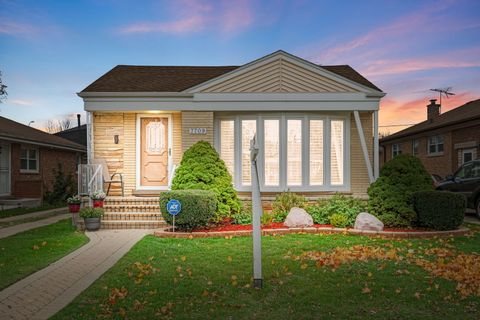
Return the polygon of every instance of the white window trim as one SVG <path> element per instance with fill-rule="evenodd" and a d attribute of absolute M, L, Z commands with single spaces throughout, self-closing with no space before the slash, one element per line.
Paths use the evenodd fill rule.
<path fill-rule="evenodd" d="M 145 118 L 168 117 L 168 141 L 167 152 L 168 156 L 167 165 L 167 179 L 171 178 L 170 172 L 172 172 L 173 160 L 172 162 L 173 148 L 173 129 L 172 114 L 160 113 L 155 114 L 137 114 L 136 117 L 136 176 L 136 190 L 169 190 L 171 181 L 167 180 L 167 186 L 143 186 L 140 184 L 141 168 L 141 163 L 140 159 L 141 153 L 141 136 L 140 132 L 141 128 L 141 124 L 140 119 Z"/>
<path fill-rule="evenodd" d="M 38 147 L 22 146 L 20 148 L 20 158 L 19 156 L 20 162 L 20 173 L 39 173 L 39 168 L 40 162 L 39 149 Z M 29 167 L 29 161 L 31 160 L 29 157 L 29 151 L 31 150 L 35 150 L 36 152 L 36 168 L 35 170 L 27 169 L 22 169 L 21 166 L 21 159 L 22 159 L 21 155 L 21 151 L 22 149 L 26 149 L 27 151 L 27 167 Z"/>
<path fill-rule="evenodd" d="M 243 114 L 225 113 L 215 114 L 215 132 L 214 136 L 215 140 L 214 146 L 220 153 L 220 120 L 234 120 L 235 144 L 234 179 L 234 186 L 236 190 L 242 192 L 251 191 L 251 187 L 241 185 L 241 151 L 239 147 L 241 144 L 241 120 L 257 120 L 257 136 L 261 151 L 258 157 L 259 176 L 261 192 L 280 192 L 289 190 L 295 192 L 350 191 L 351 186 L 350 175 L 350 113 L 340 113 L 271 113 Z M 264 159 L 263 148 L 264 143 L 263 130 L 263 120 L 269 120 L 276 119 L 280 120 L 280 173 L 279 186 L 265 186 L 264 179 Z M 286 157 L 287 153 L 286 146 L 287 135 L 286 126 L 287 119 L 302 119 L 302 186 L 287 186 Z M 323 185 L 309 185 L 309 161 L 305 161 L 309 158 L 310 137 L 309 136 L 309 119 L 324 120 L 324 151 L 324 170 L 323 175 L 324 181 Z M 330 182 L 330 141 L 331 137 L 330 124 L 330 120 L 340 120 L 344 121 L 344 155 L 343 163 L 344 175 L 342 185 L 332 185 Z"/>
<path fill-rule="evenodd" d="M 444 155 L 445 145 L 445 140 L 443 135 L 433 135 L 435 136 L 431 136 L 427 137 L 427 154 L 430 156 L 435 156 Z M 443 151 L 438 151 L 438 144 L 439 145 L 438 141 L 436 141 L 435 146 L 435 148 L 437 151 L 433 152 L 430 152 L 430 146 L 434 144 L 429 143 L 431 138 L 436 138 L 441 137 L 442 139 Z"/>
<path fill-rule="evenodd" d="M 393 158 L 401 154 L 401 147 L 399 143 L 394 143 L 396 144 L 392 144 L 391 154 L 392 158 Z M 396 149 L 396 153 L 395 155 L 394 146 L 398 147 Z"/>

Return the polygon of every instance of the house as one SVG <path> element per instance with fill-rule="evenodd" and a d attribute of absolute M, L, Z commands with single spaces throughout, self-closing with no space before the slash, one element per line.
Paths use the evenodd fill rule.
<path fill-rule="evenodd" d="M 110 174 L 115 172 L 123 175 L 125 197 L 154 195 L 167 189 L 184 151 L 198 141 L 205 140 L 214 145 L 232 175 L 235 186 L 241 196 L 250 196 L 250 183 L 249 143 L 256 132 L 260 145 L 259 168 L 262 197 L 269 200 L 275 193 L 287 190 L 298 192 L 313 198 L 340 192 L 365 198 L 369 184 L 378 176 L 378 115 L 379 101 L 386 94 L 348 65 L 326 66 L 318 65 L 282 51 L 278 51 L 241 66 L 116 66 L 77 94 L 83 99 L 87 117 L 88 159 L 103 158 L 107 163 Z M 112 188 L 110 195 L 119 195 L 119 188 Z"/>
<path fill-rule="evenodd" d="M 54 134 L 55 135 L 83 146 L 84 146 L 86 150 L 87 145 L 87 128 L 86 124 L 81 125 L 80 119 L 81 115 L 77 113 L 77 125 L 78 126 L 61 131 Z M 85 152 L 77 162 L 80 164 L 84 164 L 87 163 L 87 153 Z"/>
<path fill-rule="evenodd" d="M 436 174 L 443 177 L 456 171 L 459 166 L 466 162 L 479 157 L 480 137 L 480 99 L 472 101 L 444 113 L 440 113 L 441 107 L 433 98 L 427 106 L 427 120 L 391 135 L 380 140 L 382 164 L 395 156 L 402 153 L 412 154 L 419 157 L 427 170 L 432 174 Z"/>
<path fill-rule="evenodd" d="M 76 143 L 16 122 L 0 116 L 0 195 L 3 199 L 16 198 L 30 198 L 41 199 L 45 192 L 52 189 L 55 180 L 54 170 L 58 169 L 58 164 L 61 164 L 65 174 L 76 176 L 77 161 L 86 151 L 85 147 Z"/>

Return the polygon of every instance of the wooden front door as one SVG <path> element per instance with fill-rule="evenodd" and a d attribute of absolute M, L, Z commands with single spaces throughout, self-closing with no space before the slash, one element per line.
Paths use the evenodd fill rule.
<path fill-rule="evenodd" d="M 169 149 L 168 140 L 168 124 L 169 118 L 160 116 L 158 117 L 150 117 L 140 118 L 141 142 L 140 165 L 140 177 L 141 186 L 152 187 L 164 187 L 168 186 L 168 153 Z"/>

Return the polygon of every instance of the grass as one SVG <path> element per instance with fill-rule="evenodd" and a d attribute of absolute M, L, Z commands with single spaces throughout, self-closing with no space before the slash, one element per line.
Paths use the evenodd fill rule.
<path fill-rule="evenodd" d="M 63 203 L 59 204 L 45 204 L 41 206 L 37 207 L 26 208 L 24 207 L 14 208 L 3 210 L 0 211 L 0 219 L 9 217 L 14 216 L 41 211 L 42 211 L 59 208 L 67 206 Z"/>
<path fill-rule="evenodd" d="M 88 242 L 88 238 L 82 233 L 76 231 L 71 225 L 71 221 L 67 219 L 47 226 L 34 229 L 5 238 L 0 239 L 0 290 L 15 282 L 45 267 Z"/>
<path fill-rule="evenodd" d="M 55 315 L 53 319 L 120 319 L 124 318 L 133 319 L 170 318 L 179 319 L 309 319 L 313 318 L 356 319 L 479 319 L 480 296 L 463 297 L 456 291 L 456 282 L 434 276 L 413 263 L 427 248 L 443 248 L 478 258 L 479 253 L 480 233 L 477 229 L 471 236 L 453 239 L 401 240 L 397 241 L 346 235 L 309 235 L 305 234 L 263 237 L 263 256 L 264 290 L 252 289 L 252 239 L 248 237 L 227 239 L 220 238 L 196 239 L 163 239 L 147 236 L 133 247 L 118 263 L 64 309 Z M 368 260 L 342 264 L 336 268 L 315 265 L 314 261 L 294 258 L 306 251 L 317 251 L 328 252 L 336 248 L 351 248 L 357 245 L 368 247 L 397 248 L 403 257 L 394 261 L 382 260 Z M 433 261 L 437 257 L 425 257 Z"/>
<path fill-rule="evenodd" d="M 68 214 L 66 210 L 65 213 L 61 212 L 52 212 L 47 214 L 43 214 L 39 216 L 29 217 L 24 217 L 11 221 L 4 222 L 0 221 L 0 229 L 2 228 L 14 226 L 20 224 L 42 220 L 53 216 L 62 215 Z"/>

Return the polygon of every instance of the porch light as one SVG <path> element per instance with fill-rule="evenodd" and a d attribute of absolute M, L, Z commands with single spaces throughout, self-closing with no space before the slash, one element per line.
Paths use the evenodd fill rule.
<path fill-rule="evenodd" d="M 117 144 L 119 143 L 119 135 L 114 135 L 114 143 Z"/>

